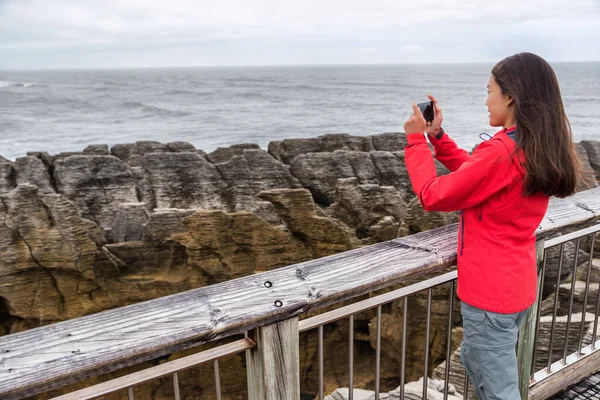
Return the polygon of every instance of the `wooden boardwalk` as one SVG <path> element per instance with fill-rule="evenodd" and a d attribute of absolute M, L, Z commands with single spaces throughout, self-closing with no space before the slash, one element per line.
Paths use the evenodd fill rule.
<path fill-rule="evenodd" d="M 577 383 L 572 385 L 568 388 L 560 393 L 552 397 L 551 400 L 576 400 L 591 399 L 593 400 L 600 399 L 600 372 L 590 376 Z"/>

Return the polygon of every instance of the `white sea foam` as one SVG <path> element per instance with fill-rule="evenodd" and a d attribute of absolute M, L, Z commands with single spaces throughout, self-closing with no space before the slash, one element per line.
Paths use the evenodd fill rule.
<path fill-rule="evenodd" d="M 0 81 L 0 88 L 9 87 L 19 87 L 28 88 L 36 85 L 32 84 L 34 83 L 24 82 L 20 82 L 4 81 Z"/>

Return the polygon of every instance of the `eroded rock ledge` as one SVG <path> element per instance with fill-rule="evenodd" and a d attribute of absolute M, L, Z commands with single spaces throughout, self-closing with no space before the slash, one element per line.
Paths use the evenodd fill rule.
<path fill-rule="evenodd" d="M 0 158 L 0 335 L 166 295 L 328 255 L 456 222 L 455 213 L 424 213 L 411 188 L 404 162 L 405 134 L 387 133 L 362 137 L 341 134 L 269 143 L 268 152 L 253 144 L 236 145 L 207 154 L 188 143 L 139 142 L 112 146 L 92 145 L 78 153 L 49 154 L 35 151 L 13 162 Z M 383 311 L 382 378 L 390 391 L 398 384 L 400 305 L 393 303 Z M 416 379 L 423 373 L 420 361 L 424 329 L 425 300 L 416 296 L 410 301 L 411 313 L 407 378 Z M 368 384 L 371 379 L 374 316 L 367 312 L 356 319 L 358 349 L 356 384 Z M 447 310 L 447 290 L 436 290 L 432 320 L 432 360 L 443 361 Z M 582 142 L 578 147 L 588 171 L 580 189 L 597 186 L 600 175 L 600 142 Z M 344 364 L 347 347 L 343 322 L 329 325 L 326 347 L 339 350 L 327 360 L 331 371 Z M 308 388 L 314 384 L 316 338 L 309 334 L 303 336 L 302 375 Z M 328 391 L 343 386 L 343 378 L 327 381 Z M 232 371 L 231 392 L 244 394 Z M 159 394 L 169 389 L 153 388 L 150 392 Z M 438 174 L 448 172 L 438 163 Z M 228 364 L 222 366 L 225 381 Z M 237 357 L 230 365 L 239 365 Z"/>

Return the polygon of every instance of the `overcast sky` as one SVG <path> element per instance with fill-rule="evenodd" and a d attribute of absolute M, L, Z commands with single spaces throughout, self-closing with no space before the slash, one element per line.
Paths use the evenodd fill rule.
<path fill-rule="evenodd" d="M 523 51 L 536 52 L 551 61 L 600 61 L 600 0 L 426 0 L 297 0 L 293 1 L 243 0 L 0 0 L 0 69 L 254 65 L 464 62 L 494 62 L 508 55 Z"/>

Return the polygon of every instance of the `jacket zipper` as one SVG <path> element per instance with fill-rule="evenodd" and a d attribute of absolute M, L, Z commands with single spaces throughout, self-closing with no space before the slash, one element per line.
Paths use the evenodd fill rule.
<path fill-rule="evenodd" d="M 461 243 L 460 254 L 462 257 L 464 245 L 464 214 L 463 210 L 460 210 L 461 220 Z"/>

